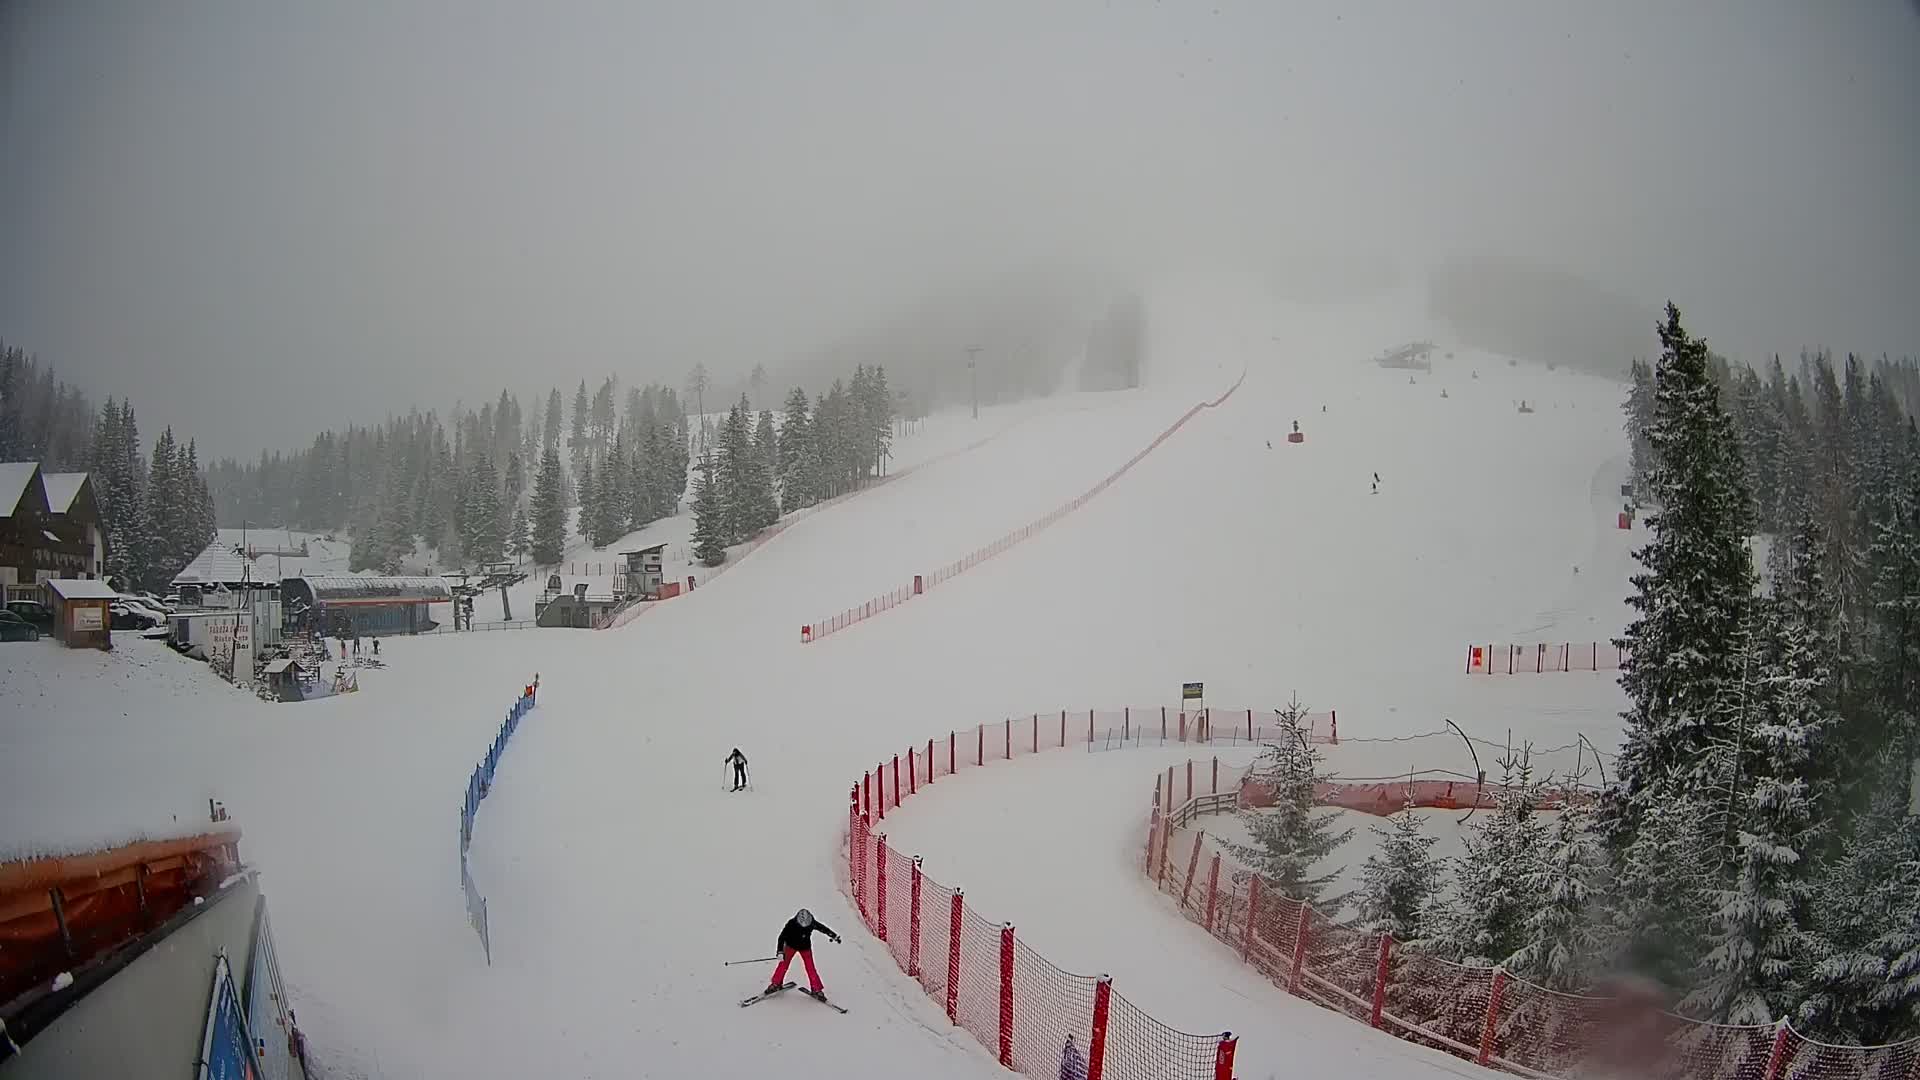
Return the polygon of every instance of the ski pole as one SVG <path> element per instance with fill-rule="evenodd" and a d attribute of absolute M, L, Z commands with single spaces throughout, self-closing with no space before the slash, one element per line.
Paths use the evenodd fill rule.
<path fill-rule="evenodd" d="M 778 955 L 760 958 L 748 960 L 740 960 L 723 962 L 723 966 L 732 966 L 753 963 L 767 962 L 779 959 Z"/>

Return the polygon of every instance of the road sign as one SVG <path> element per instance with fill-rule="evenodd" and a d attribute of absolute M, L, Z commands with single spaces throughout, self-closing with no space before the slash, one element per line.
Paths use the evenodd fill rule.
<path fill-rule="evenodd" d="M 1183 682 L 1182 701 L 1199 700 L 1204 698 L 1202 682 Z"/>

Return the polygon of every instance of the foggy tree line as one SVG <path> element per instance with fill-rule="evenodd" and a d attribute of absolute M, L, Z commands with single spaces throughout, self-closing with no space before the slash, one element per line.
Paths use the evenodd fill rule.
<path fill-rule="evenodd" d="M 84 393 L 56 378 L 50 365 L 44 367 L 20 347 L 0 344 L 0 461 L 38 461 L 47 472 L 89 472 L 109 551 L 106 574 L 119 589 L 165 592 L 173 578 L 216 537 L 216 508 L 192 438 L 182 445 L 169 427 L 157 438 L 150 457 L 143 455 L 133 404 L 110 398 L 96 411 Z"/>
<path fill-rule="evenodd" d="M 353 542 L 350 569 L 394 572 L 432 549 L 439 566 L 464 566 L 525 557 L 542 566 L 560 562 L 569 538 L 569 510 L 580 510 L 573 528 L 596 548 L 679 511 L 697 438 L 685 407 L 707 392 L 704 368 L 693 369 L 684 394 L 664 385 L 626 386 L 609 376 L 592 391 L 584 380 L 575 385 L 570 410 L 559 388 L 549 390 L 540 409 L 527 409 L 508 391 L 477 409 L 456 409 L 445 422 L 435 412 L 412 412 L 379 425 L 322 431 L 305 451 L 263 454 L 252 464 L 223 460 L 211 467 L 209 481 L 222 521 L 330 532 L 344 528 Z M 858 367 L 850 386 L 839 381 L 812 403 L 796 388 L 780 422 L 769 409 L 754 417 L 744 397 L 718 426 L 696 473 L 713 476 L 711 494 L 726 510 L 705 518 L 722 551 L 776 521 L 782 506 L 792 510 L 854 489 L 881 469 L 891 440 L 892 399 L 883 369 Z M 767 381 L 758 368 L 749 381 L 758 393 Z"/>
<path fill-rule="evenodd" d="M 1886 381 L 1850 362 L 1837 377 L 1823 357 L 1811 358 L 1799 376 L 1724 370 L 1669 306 L 1659 332 L 1663 353 L 1637 374 L 1625 405 L 1650 539 L 1637 552 L 1622 684 L 1630 703 L 1621 750 L 1595 802 L 1566 808 L 1552 823 L 1537 814 L 1558 787 L 1595 777 L 1538 778 L 1526 746 L 1507 754 L 1491 812 L 1475 816 L 1461 857 L 1436 859 L 1419 816 L 1406 810 L 1373 829 L 1380 840 L 1352 900 L 1367 930 L 1392 933 L 1409 950 L 1490 967 L 1559 991 L 1601 991 L 1622 972 L 1657 980 L 1681 1014 L 1722 1024 L 1765 1025 L 1787 1016 L 1800 1030 L 1829 1041 L 1877 1044 L 1920 1036 L 1920 825 L 1908 812 L 1910 772 L 1920 747 L 1920 436 Z M 1334 820 L 1312 800 L 1319 756 L 1303 741 L 1265 757 L 1261 768 L 1291 814 L 1263 815 L 1292 825 L 1256 833 L 1249 864 L 1321 900 Z M 1440 1023 L 1451 1004 L 1408 984 L 1395 1006 Z M 1763 574 L 1750 549 L 1756 532 L 1768 542 Z"/>
<path fill-rule="evenodd" d="M 687 419 L 675 390 L 657 385 L 628 387 L 621 409 L 619 380 L 609 376 L 593 396 L 580 384 L 568 419 L 559 388 L 549 390 L 542 409 L 523 409 L 517 397 L 505 391 L 477 410 L 456 408 L 444 423 L 435 412 L 413 412 L 380 425 L 321 432 L 308 449 L 288 454 L 263 452 L 257 463 L 217 462 L 210 474 L 223 521 L 280 524 L 307 531 L 330 532 L 344 527 L 353 542 L 351 569 L 395 572 L 422 548 L 433 548 L 440 566 L 474 565 L 526 556 L 544 566 L 559 562 L 567 542 L 569 509 L 592 502 L 596 516 L 582 513 L 581 528 L 635 528 L 676 512 L 686 473 Z M 600 492 L 616 479 L 625 501 L 603 512 Z"/>
<path fill-rule="evenodd" d="M 720 426 L 716 448 L 694 466 L 694 555 L 711 567 L 725 561 L 725 547 L 745 541 L 776 521 L 782 515 L 860 488 L 882 471 L 891 448 L 895 403 L 883 366 L 857 366 L 850 385 L 836 379 L 830 389 L 810 403 L 805 390 L 796 387 L 788 394 L 779 420 L 771 410 L 761 410 L 756 421 L 747 395 L 742 395 Z"/>

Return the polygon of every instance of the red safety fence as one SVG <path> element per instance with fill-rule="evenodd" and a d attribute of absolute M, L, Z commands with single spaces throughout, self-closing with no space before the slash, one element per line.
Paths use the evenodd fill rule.
<path fill-rule="evenodd" d="M 1536 673 L 1621 670 L 1626 656 L 1625 650 L 1607 642 L 1579 643 L 1473 644 L 1467 648 L 1465 668 L 1467 674 L 1532 674 Z"/>
<path fill-rule="evenodd" d="M 919 982 L 928 996 L 1007 1068 L 1036 1080 L 1072 1076 L 1103 1080 L 1232 1080 L 1237 1041 L 1232 1034 L 1193 1034 L 1174 1029 L 1145 1014 L 1115 990 L 1109 977 L 1077 974 L 1058 968 L 1017 938 L 1014 925 L 986 919 L 965 903 L 963 894 L 925 875 L 920 858 L 904 856 L 887 845 L 880 824 L 887 809 L 943 776 L 1038 748 L 1039 718 L 1029 718 L 1026 744 L 1016 751 L 1011 719 L 1000 724 L 998 745 L 987 751 L 989 725 L 976 727 L 969 748 L 957 732 L 877 766 L 850 793 L 847 890 L 864 923 L 889 950 L 902 971 Z"/>
<path fill-rule="evenodd" d="M 833 616 L 801 626 L 802 643 L 810 643 L 898 606 L 905 601 L 963 573 L 1016 546 L 1082 507 L 1117 481 L 1202 411 L 1219 407 L 1243 384 L 1246 374 L 1244 369 L 1236 382 L 1217 398 L 1194 405 L 1126 462 L 1085 492 L 1039 519 L 928 573 L 915 575 L 911 584 L 845 610 Z"/>
<path fill-rule="evenodd" d="M 1861 1077 L 1909 1080 L 1920 1076 L 1920 1039 L 1873 1048 L 1820 1043 L 1792 1029 L 1785 1017 L 1773 1025 L 1733 1026 L 1707 1024 L 1676 1015 L 1641 997 L 1566 994 L 1538 986 L 1499 968 L 1467 967 L 1405 948 L 1389 936 L 1362 932 L 1276 890 L 1266 879 L 1245 870 L 1193 821 L 1201 815 L 1239 810 L 1238 787 L 1180 797 L 1178 766 L 1157 775 L 1144 852 L 1144 871 L 1188 919 L 1240 953 L 1242 959 L 1287 991 L 1410 1041 L 1495 1068 L 1533 1077 L 1635 1076 L 1656 1080 L 1840 1080 Z"/>

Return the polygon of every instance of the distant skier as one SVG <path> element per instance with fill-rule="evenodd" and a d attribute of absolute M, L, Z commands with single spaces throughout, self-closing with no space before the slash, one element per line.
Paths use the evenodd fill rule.
<path fill-rule="evenodd" d="M 736 792 L 743 789 L 747 786 L 747 769 L 748 763 L 746 757 L 737 746 L 724 760 L 725 764 L 732 766 L 734 776 L 733 786 L 730 790 Z"/>
<path fill-rule="evenodd" d="M 797 953 L 802 960 L 807 971 L 811 995 L 824 999 L 824 989 L 811 954 L 811 937 L 816 931 L 822 933 L 838 945 L 842 938 L 828 926 L 815 920 L 807 909 L 802 908 L 783 926 L 776 945 L 781 959 L 772 975 L 767 991 L 771 993 L 781 989 L 790 964 Z"/>
<path fill-rule="evenodd" d="M 379 656 L 380 652 L 380 643 L 378 637 L 371 639 L 372 651 L 374 656 Z"/>

